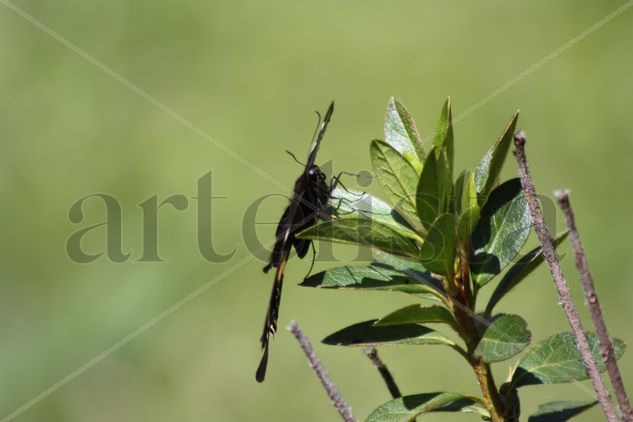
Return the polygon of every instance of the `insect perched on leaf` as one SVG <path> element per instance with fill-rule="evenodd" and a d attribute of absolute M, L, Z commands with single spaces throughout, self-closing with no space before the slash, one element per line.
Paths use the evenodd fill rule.
<path fill-rule="evenodd" d="M 264 379 L 267 367 L 270 336 L 276 332 L 284 272 L 292 247 L 294 247 L 299 258 L 303 258 L 307 253 L 313 241 L 296 238 L 296 234 L 315 224 L 319 218 L 324 216 L 335 182 L 328 184 L 325 175 L 315 163 L 317 153 L 334 109 L 333 101 L 319 124 L 315 140 L 310 150 L 303 172 L 296 180 L 292 197 L 277 226 L 276 233 L 276 240 L 269 264 L 264 267 L 264 272 L 268 272 L 272 267 L 276 268 L 274 280 L 263 331 L 260 341 L 263 351 L 263 355 L 256 373 L 256 380 L 261 383 Z"/>

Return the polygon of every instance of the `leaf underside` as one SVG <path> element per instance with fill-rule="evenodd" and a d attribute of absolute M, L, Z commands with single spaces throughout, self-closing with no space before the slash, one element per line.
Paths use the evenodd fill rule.
<path fill-rule="evenodd" d="M 390 401 L 380 406 L 371 413 L 366 422 L 403 422 L 414 421 L 416 417 L 429 412 L 476 412 L 484 416 L 488 416 L 488 413 L 473 397 L 458 393 L 446 392 L 436 392 L 432 393 L 428 393 L 405 396 Z"/>
<path fill-rule="evenodd" d="M 528 422 L 564 422 L 596 405 L 597 401 L 586 402 L 570 401 L 559 401 L 555 402 L 551 402 L 539 405 L 538 411 L 529 417 Z"/>
<path fill-rule="evenodd" d="M 512 376 L 512 383 L 517 387 L 542 384 L 565 383 L 584 380 L 588 378 L 582 358 L 576 346 L 574 336 L 571 332 L 557 333 L 532 347 L 522 358 Z M 601 372 L 605 370 L 605 364 L 600 356 L 598 339 L 596 335 L 588 332 L 587 337 L 591 350 Z M 618 339 L 614 339 L 613 344 L 616 360 L 623 354 L 626 348 L 624 342 Z"/>

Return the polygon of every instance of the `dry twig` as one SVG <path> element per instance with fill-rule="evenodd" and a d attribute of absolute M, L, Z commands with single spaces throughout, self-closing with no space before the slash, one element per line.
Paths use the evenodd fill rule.
<path fill-rule="evenodd" d="M 587 337 L 573 302 L 572 296 L 563 273 L 553 245 L 551 236 L 544 222 L 541 208 L 536 196 L 535 188 L 529 172 L 525 151 L 526 135 L 520 130 L 514 137 L 514 141 L 516 149 L 514 153 L 517 160 L 522 187 L 531 212 L 536 233 L 542 246 L 544 255 L 562 305 L 576 340 L 576 344 L 581 354 L 586 369 L 604 413 L 609 422 L 617 422 L 618 418 L 609 393 L 602 379 L 588 343 Z"/>
<path fill-rule="evenodd" d="M 295 321 L 291 321 L 287 328 L 296 338 L 308 360 L 310 366 L 314 371 L 321 382 L 330 400 L 345 422 L 356 422 L 350 406 L 346 403 L 340 392 L 332 380 L 316 355 L 308 339 L 300 329 Z"/>
<path fill-rule="evenodd" d="M 600 353 L 605 362 L 610 379 L 613 386 L 623 419 L 627 421 L 633 421 L 633 412 L 622 379 L 617 363 L 611 339 L 609 336 L 602 312 L 591 272 L 590 272 L 585 252 L 575 222 L 575 217 L 569 199 L 569 192 L 565 190 L 555 192 L 555 195 L 565 215 L 568 229 L 569 229 L 575 256 L 575 263 L 580 275 L 587 304 L 596 330 L 596 334 L 600 343 Z"/>

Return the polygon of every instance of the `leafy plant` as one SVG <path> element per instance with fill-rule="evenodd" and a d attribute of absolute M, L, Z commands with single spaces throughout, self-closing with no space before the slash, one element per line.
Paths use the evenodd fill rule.
<path fill-rule="evenodd" d="M 380 405 L 366 420 L 373 422 L 410 421 L 429 412 L 474 412 L 487 421 L 517 420 L 520 412 L 518 389 L 530 385 L 573 382 L 587 379 L 587 374 L 571 333 L 556 334 L 528 348 L 532 339 L 525 320 L 519 315 L 494 313 L 495 306 L 545 260 L 540 247 L 519 256 L 532 228 L 530 212 L 518 178 L 500 183 L 499 178 L 515 133 L 519 113 L 511 118 L 498 141 L 490 148 L 474 170 L 465 170 L 453 177 L 454 140 L 450 99 L 444 104 L 430 148 L 426 151 L 413 119 L 400 101 L 391 99 L 387 108 L 384 141 L 372 140 L 370 151 L 375 177 L 385 193 L 388 203 L 366 194 L 337 189 L 333 196 L 337 217 L 309 228 L 300 234 L 301 238 L 367 246 L 375 251 L 372 264 L 336 267 L 308 277 L 301 285 L 321 288 L 394 291 L 410 294 L 417 302 L 382 316 L 341 329 L 322 340 L 325 344 L 349 347 L 358 346 L 408 345 L 449 347 L 469 363 L 481 390 L 481 397 L 453 392 L 432 392 L 403 396 Z M 592 406 L 593 402 L 553 402 L 543 404 L 530 420 L 566 420 Z M 521 355 L 508 380 L 498 387 L 490 366 Z M 477 305 L 480 291 L 488 286 L 495 286 L 491 298 L 481 309 Z M 595 336 L 588 332 L 591 349 L 599 362 L 599 344 Z M 625 346 L 620 340 L 615 340 L 614 347 L 617 358 L 624 352 Z M 446 330 L 453 330 L 461 340 L 455 341 L 445 335 Z M 564 232 L 553 241 L 557 247 L 567 236 Z M 438 324 L 437 329 L 424 324 Z"/>

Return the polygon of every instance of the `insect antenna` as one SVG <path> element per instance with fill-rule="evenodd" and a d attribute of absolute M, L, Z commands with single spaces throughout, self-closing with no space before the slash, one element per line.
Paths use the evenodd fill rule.
<path fill-rule="evenodd" d="M 303 167 L 305 167 L 305 164 L 299 161 L 295 155 L 295 154 L 288 150 L 286 150 L 286 153 L 290 155 L 294 160 L 297 163 Z"/>

